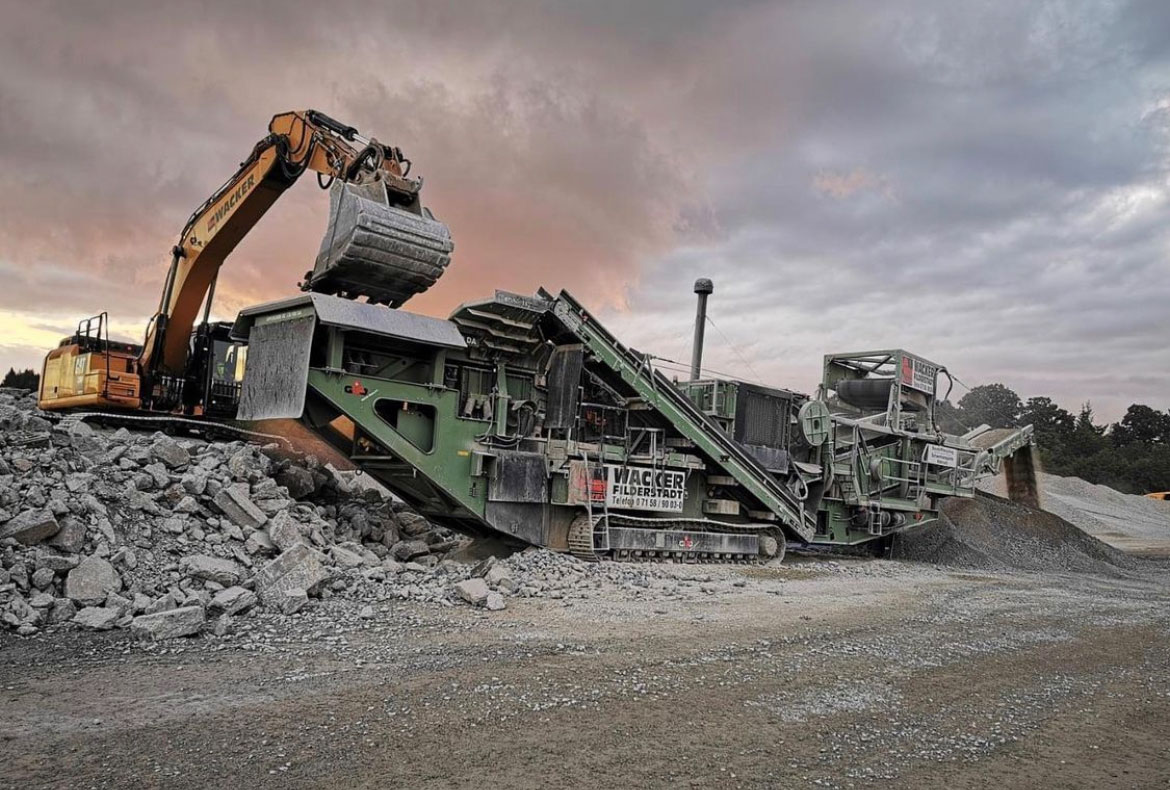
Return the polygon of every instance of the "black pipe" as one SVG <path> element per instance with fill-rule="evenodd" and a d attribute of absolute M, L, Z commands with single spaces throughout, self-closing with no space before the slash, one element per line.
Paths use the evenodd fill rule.
<path fill-rule="evenodd" d="M 694 291 L 698 297 L 692 354 L 691 371 L 691 381 L 698 380 L 701 375 L 701 365 L 703 350 L 706 317 L 707 301 L 708 297 L 713 291 L 713 282 L 705 277 L 695 280 Z"/>

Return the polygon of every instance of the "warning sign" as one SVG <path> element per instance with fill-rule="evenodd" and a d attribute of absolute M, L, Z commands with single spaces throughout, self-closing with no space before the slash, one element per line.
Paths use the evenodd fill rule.
<path fill-rule="evenodd" d="M 928 445 L 926 449 L 926 455 L 925 460 L 927 464 L 946 467 L 954 468 L 958 466 L 958 451 L 954 448 L 937 445 Z"/>
<path fill-rule="evenodd" d="M 686 474 L 682 471 L 605 464 L 606 481 L 604 500 L 608 506 L 616 508 L 656 511 L 681 512 L 685 498 Z"/>
<path fill-rule="evenodd" d="M 932 395 L 935 393 L 935 384 L 938 373 L 938 367 L 909 356 L 902 356 L 902 384 Z"/>

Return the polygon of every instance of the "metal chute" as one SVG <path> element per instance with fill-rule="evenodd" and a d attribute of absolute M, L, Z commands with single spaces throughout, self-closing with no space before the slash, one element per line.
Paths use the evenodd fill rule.
<path fill-rule="evenodd" d="M 426 290 L 441 277 L 450 261 L 453 243 L 447 226 L 433 218 L 425 207 L 417 213 L 390 205 L 384 183 L 376 181 L 361 185 L 338 181 L 331 188 L 329 221 L 315 265 L 306 285 L 308 290 L 352 298 L 365 297 L 370 302 L 398 307 L 413 296 Z"/>

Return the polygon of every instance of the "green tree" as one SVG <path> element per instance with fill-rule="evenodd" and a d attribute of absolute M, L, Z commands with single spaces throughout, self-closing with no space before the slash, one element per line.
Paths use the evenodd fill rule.
<path fill-rule="evenodd" d="M 985 424 L 995 428 L 1005 428 L 1019 426 L 1019 417 L 1024 407 L 1018 395 L 1002 383 L 976 386 L 961 398 L 958 405 L 962 415 L 962 422 L 972 428 Z"/>
<path fill-rule="evenodd" d="M 1043 446 L 1054 447 L 1065 442 L 1076 427 L 1076 420 L 1072 414 L 1058 405 L 1047 396 L 1030 397 L 1023 407 L 1019 417 L 1019 424 L 1034 426 L 1037 441 Z"/>
<path fill-rule="evenodd" d="M 1078 461 L 1082 461 L 1106 448 L 1109 444 L 1104 435 L 1106 426 L 1098 426 L 1093 421 L 1094 415 L 1091 403 L 1086 402 L 1082 407 L 1081 411 L 1076 419 L 1074 428 L 1067 441 L 1067 449 Z"/>
<path fill-rule="evenodd" d="M 0 387 L 7 387 L 18 388 L 28 390 L 35 390 L 39 389 L 39 376 L 33 369 L 26 369 L 18 372 L 14 368 L 10 368 L 6 375 L 0 383 Z"/>
<path fill-rule="evenodd" d="M 1133 404 L 1127 410 L 1121 421 L 1115 425 L 1111 433 L 1111 438 L 1116 446 L 1123 446 L 1136 442 L 1151 444 L 1157 443 L 1170 444 L 1170 413 L 1164 413 L 1145 405 Z"/>

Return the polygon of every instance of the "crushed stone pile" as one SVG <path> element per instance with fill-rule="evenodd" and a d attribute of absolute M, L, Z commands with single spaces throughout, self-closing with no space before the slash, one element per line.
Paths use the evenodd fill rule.
<path fill-rule="evenodd" d="M 1041 572 L 1079 572 L 1111 575 L 1138 568 L 1140 561 L 1090 535 L 1065 519 L 1052 513 L 1035 510 L 982 492 L 972 499 L 954 498 L 943 501 L 938 522 L 895 535 L 892 547 L 893 558 L 957 567 L 986 570 L 1017 570 Z"/>
<path fill-rule="evenodd" d="M 96 429 L 78 420 L 52 422 L 36 409 L 35 396 L 22 390 L 0 389 L 0 625 L 25 636 L 65 624 L 97 630 L 127 628 L 143 639 L 161 639 L 230 627 L 231 619 L 254 610 L 293 614 L 313 599 L 377 584 L 381 596 L 455 603 L 470 599 L 456 585 L 470 578 L 473 567 L 443 559 L 468 539 L 432 524 L 397 501 L 310 456 L 290 458 L 278 445 L 265 446 Z M 520 583 L 491 597 L 471 595 L 474 604 L 502 609 L 502 597 L 523 587 Z"/>
<path fill-rule="evenodd" d="M 1092 535 L 1120 549 L 1138 553 L 1170 553 L 1170 502 L 1154 500 L 1143 496 L 1122 493 L 1107 486 L 1090 483 L 1079 478 L 1039 473 L 1042 508 L 1063 518 Z M 1005 497 L 1005 486 L 1002 476 L 984 480 L 980 487 L 990 493 Z"/>

